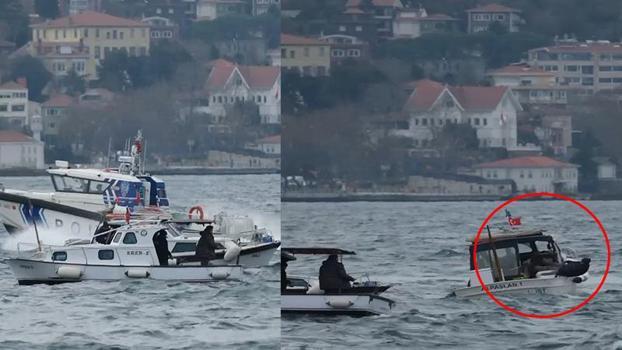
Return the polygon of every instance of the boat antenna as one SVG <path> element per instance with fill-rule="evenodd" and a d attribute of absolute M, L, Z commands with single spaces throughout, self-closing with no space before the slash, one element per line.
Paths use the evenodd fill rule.
<path fill-rule="evenodd" d="M 502 274 L 501 268 L 499 262 L 498 256 L 496 250 L 489 225 L 486 226 L 490 243 L 495 261 L 496 271 L 499 277 L 502 281 L 505 280 L 503 275 Z"/>
<path fill-rule="evenodd" d="M 37 247 L 39 252 L 41 252 L 41 245 L 39 237 L 38 228 L 37 229 L 36 219 L 34 215 L 34 207 L 30 199 L 28 202 L 30 214 L 32 218 L 37 242 Z"/>
<path fill-rule="evenodd" d="M 108 144 L 108 150 L 107 159 L 106 168 L 110 168 L 110 163 L 111 149 L 112 137 L 109 137 Z"/>

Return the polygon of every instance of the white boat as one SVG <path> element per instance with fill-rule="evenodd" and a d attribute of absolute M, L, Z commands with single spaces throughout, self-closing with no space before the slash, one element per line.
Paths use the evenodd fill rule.
<path fill-rule="evenodd" d="M 112 241 L 106 244 L 76 241 L 69 242 L 63 246 L 41 246 L 26 251 L 18 250 L 18 257 L 5 260 L 13 272 L 19 283 L 24 285 L 40 283 L 50 284 L 94 280 L 108 281 L 130 279 L 147 279 L 173 281 L 202 282 L 224 280 L 239 280 L 242 276 L 242 266 L 236 263 L 240 253 L 239 249 L 227 249 L 222 259 L 210 261 L 208 266 L 198 266 L 194 263 L 185 263 L 176 259 L 169 260 L 169 265 L 161 266 L 153 240 L 154 234 L 163 228 L 159 225 L 145 224 L 131 224 L 116 229 Z"/>
<path fill-rule="evenodd" d="M 292 313 L 359 316 L 376 315 L 389 313 L 393 308 L 396 302 L 380 295 L 392 286 L 382 285 L 374 281 L 366 281 L 354 282 L 350 288 L 328 291 L 321 290 L 318 279 L 287 276 L 285 269 L 288 262 L 296 260 L 295 255 L 337 255 L 341 257 L 345 255 L 354 255 L 354 252 L 333 248 L 282 248 L 282 270 L 281 309 L 281 313 Z"/>
<path fill-rule="evenodd" d="M 140 132 L 132 142 L 124 156 L 118 156 L 119 164 L 118 168 L 100 169 L 72 168 L 67 161 L 56 161 L 57 168 L 47 170 L 55 190 L 54 192 L 40 192 L 0 188 L 0 219 L 9 233 L 26 230 L 35 223 L 41 228 L 67 230 L 77 237 L 87 238 L 98 225 L 104 215 L 111 212 L 114 208 L 129 208 L 132 212 L 136 208 L 155 208 L 162 211 L 170 206 L 163 180 L 142 172 L 142 136 Z"/>
<path fill-rule="evenodd" d="M 481 278 L 490 292 L 496 296 L 501 295 L 525 293 L 530 294 L 571 294 L 575 292 L 578 285 L 586 281 L 589 277 L 588 271 L 590 259 L 586 258 L 579 260 L 569 257 L 563 253 L 551 235 L 546 235 L 544 230 L 533 229 L 529 230 L 514 227 L 509 229 L 504 228 L 481 235 L 477 250 L 477 261 Z M 477 277 L 473 263 L 473 249 L 474 237 L 467 239 L 471 244 L 469 249 L 470 255 L 471 269 L 467 287 L 454 290 L 455 297 L 463 298 L 482 296 L 486 294 Z"/>

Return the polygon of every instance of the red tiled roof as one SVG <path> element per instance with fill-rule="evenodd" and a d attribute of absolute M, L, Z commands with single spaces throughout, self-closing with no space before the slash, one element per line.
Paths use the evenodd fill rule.
<path fill-rule="evenodd" d="M 450 92 L 457 98 L 461 106 L 467 110 L 492 110 L 500 103 L 508 88 L 504 86 L 481 87 L 479 86 L 462 86 L 458 87 L 449 87 Z"/>
<path fill-rule="evenodd" d="M 62 94 L 58 94 L 60 95 L 55 95 L 53 96 L 42 104 L 43 107 L 56 107 L 60 108 L 69 107 L 74 104 L 74 98 L 70 96 Z"/>
<path fill-rule="evenodd" d="M 281 135 L 275 135 L 267 137 L 257 140 L 258 145 L 259 144 L 280 144 L 281 142 Z"/>
<path fill-rule="evenodd" d="M 280 67 L 274 66 L 239 66 L 238 68 L 240 72 L 251 88 L 269 88 L 273 86 L 280 75 Z"/>
<path fill-rule="evenodd" d="M 563 162 L 558 160 L 543 156 L 527 156 L 523 157 L 510 158 L 476 165 L 475 168 L 560 168 L 577 167 L 577 165 Z"/>
<path fill-rule="evenodd" d="M 372 0 L 372 2 L 374 6 L 383 7 L 402 7 L 400 6 L 396 6 L 396 0 Z M 346 4 L 346 7 L 358 7 L 362 4 L 362 0 L 348 0 Z M 401 5 L 401 1 L 399 1 L 400 3 Z"/>
<path fill-rule="evenodd" d="M 148 24 L 126 18 L 118 17 L 103 13 L 92 11 L 86 11 L 78 14 L 60 18 L 54 20 L 32 25 L 32 27 L 52 28 L 71 27 L 148 27 Z"/>
<path fill-rule="evenodd" d="M 33 141 L 33 138 L 20 132 L 8 130 L 0 130 L 0 143 L 21 142 L 29 142 Z"/>
<path fill-rule="evenodd" d="M 349 7 L 342 13 L 347 14 L 365 14 L 365 12 L 361 9 L 357 7 Z"/>
<path fill-rule="evenodd" d="M 515 65 L 510 65 L 491 71 L 490 75 L 534 75 L 549 76 L 553 76 L 553 74 L 542 69 L 537 67 L 532 67 L 528 65 L 524 64 L 513 64 Z"/>
<path fill-rule="evenodd" d="M 445 87 L 443 84 L 435 81 L 424 79 L 426 80 L 419 80 L 408 84 L 408 86 L 414 88 L 413 92 L 406 103 L 406 108 L 421 110 L 426 110 L 430 108 L 437 99 Z"/>
<path fill-rule="evenodd" d="M 516 9 L 505 6 L 498 4 L 493 3 L 467 10 L 467 12 L 520 12 L 522 11 Z"/>
<path fill-rule="evenodd" d="M 18 83 L 13 81 L 9 81 L 5 83 L 1 85 L 0 84 L 0 89 L 5 90 L 24 90 L 27 88 L 21 84 Z"/>
<path fill-rule="evenodd" d="M 270 66 L 238 66 L 231 62 L 221 59 L 214 62 L 206 83 L 206 87 L 208 90 L 215 89 L 222 89 L 229 79 L 231 75 L 236 69 L 251 88 L 271 88 L 279 80 L 280 74 L 280 67 Z"/>
<path fill-rule="evenodd" d="M 293 35 L 289 34 L 281 34 L 281 45 L 326 45 L 328 44 L 317 39 L 300 36 Z"/>
<path fill-rule="evenodd" d="M 428 110 L 444 91 L 449 91 L 456 99 L 462 108 L 466 110 L 492 110 L 500 103 L 508 88 L 503 86 L 484 87 L 476 86 L 446 86 L 438 82 L 430 80 L 421 80 L 409 84 L 409 86 L 414 86 L 414 90 L 406 103 L 405 108 L 412 110 Z"/>

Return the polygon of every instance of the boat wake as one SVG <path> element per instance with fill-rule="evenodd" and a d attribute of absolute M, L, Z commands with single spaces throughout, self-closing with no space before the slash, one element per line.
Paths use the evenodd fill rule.
<path fill-rule="evenodd" d="M 0 249 L 7 251 L 18 251 L 18 249 L 33 249 L 37 245 L 35 228 L 31 227 L 31 228 L 23 230 L 7 236 L 1 242 Z M 39 228 L 38 231 L 39 239 L 42 244 L 49 245 L 64 245 L 66 241 L 76 237 L 65 230 L 59 229 L 55 229 Z"/>

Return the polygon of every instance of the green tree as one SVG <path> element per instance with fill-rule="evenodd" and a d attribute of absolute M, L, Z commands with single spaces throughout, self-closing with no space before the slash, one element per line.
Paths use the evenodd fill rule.
<path fill-rule="evenodd" d="M 29 98 L 34 101 L 41 102 L 43 101 L 42 91 L 51 79 L 52 75 L 45 67 L 39 59 L 29 56 L 21 56 L 16 58 L 9 63 L 9 77 L 11 80 L 15 80 L 19 78 L 26 78 L 28 84 Z"/>
<path fill-rule="evenodd" d="M 85 92 L 86 88 L 86 83 L 85 79 L 81 76 L 73 69 L 68 72 L 66 76 L 61 79 L 61 84 L 67 94 L 72 96 L 76 96 L 81 94 Z"/>
<path fill-rule="evenodd" d="M 15 43 L 18 47 L 24 45 L 29 39 L 29 22 L 28 17 L 22 6 L 21 2 L 18 0 L 2 0 L 0 3 L 0 37 Z"/>
<path fill-rule="evenodd" d="M 577 150 L 576 154 L 572 157 L 571 162 L 579 165 L 579 191 L 587 193 L 592 193 L 598 191 L 598 165 L 593 159 L 595 156 L 600 145 L 600 141 L 594 136 L 591 130 L 588 130 L 584 133 L 583 133 L 576 144 Z"/>
<path fill-rule="evenodd" d="M 36 13 L 43 18 L 48 19 L 53 19 L 58 17 L 60 12 L 59 9 L 58 1 L 42 0 L 35 0 L 34 5 Z"/>

